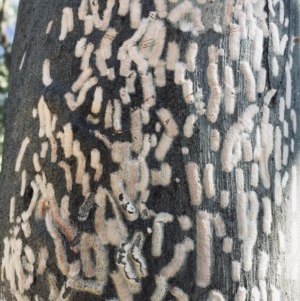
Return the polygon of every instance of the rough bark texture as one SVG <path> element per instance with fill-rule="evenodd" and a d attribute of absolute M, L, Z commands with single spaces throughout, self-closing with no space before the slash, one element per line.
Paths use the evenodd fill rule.
<path fill-rule="evenodd" d="M 289 248 L 293 232 L 288 228 L 297 213 L 292 201 L 297 195 L 297 170 L 295 158 L 299 142 L 296 138 L 298 105 L 292 92 L 293 64 L 293 33 L 290 25 L 295 23 L 296 3 L 287 1 L 187 1 L 89 0 L 45 1 L 21 1 L 14 47 L 1 186 L 2 271 L 3 297 L 9 300 L 138 300 L 160 301 L 165 300 L 295 300 L 297 278 L 290 278 Z"/>

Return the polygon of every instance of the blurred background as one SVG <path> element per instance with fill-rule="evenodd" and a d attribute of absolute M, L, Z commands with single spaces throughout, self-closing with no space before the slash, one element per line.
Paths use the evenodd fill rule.
<path fill-rule="evenodd" d="M 19 0 L 0 0 L 0 172 L 1 170 L 2 159 L 3 143 L 4 129 L 5 107 L 7 97 L 9 80 L 9 69 L 11 58 L 11 48 L 15 30 L 16 19 Z"/>

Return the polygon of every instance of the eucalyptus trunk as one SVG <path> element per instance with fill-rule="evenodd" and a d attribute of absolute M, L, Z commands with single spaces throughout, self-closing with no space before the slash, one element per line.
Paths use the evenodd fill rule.
<path fill-rule="evenodd" d="M 298 174 L 297 155 L 299 140 L 297 120 L 300 105 L 296 101 L 298 75 L 295 70 L 299 62 L 299 39 L 294 37 L 299 8 L 294 1 L 236 0 L 216 1 L 168 0 L 107 0 L 55 1 L 21 0 L 13 49 L 0 196 L 1 206 L 2 297 L 6 300 L 148 300 L 211 301 L 234 300 L 295 300 L 299 291 L 299 261 L 297 257 Z"/>

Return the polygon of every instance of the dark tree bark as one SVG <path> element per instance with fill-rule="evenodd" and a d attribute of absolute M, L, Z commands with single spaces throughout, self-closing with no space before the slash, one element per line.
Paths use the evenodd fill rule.
<path fill-rule="evenodd" d="M 292 85 L 299 77 L 293 66 L 297 65 L 298 41 L 293 30 L 297 17 L 296 1 L 218 1 L 116 0 L 37 1 L 21 1 L 12 58 L 11 78 L 0 194 L 1 203 L 2 296 L 8 300 L 176 300 L 273 300 L 296 300 L 299 262 L 292 259 L 296 249 L 297 223 L 297 154 L 299 139 L 296 135 L 299 108 Z"/>

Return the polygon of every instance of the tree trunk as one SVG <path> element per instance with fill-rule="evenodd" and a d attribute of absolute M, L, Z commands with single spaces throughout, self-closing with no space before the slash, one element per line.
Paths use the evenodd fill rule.
<path fill-rule="evenodd" d="M 116 0 L 49 1 L 27 0 L 20 3 L 16 35 L 14 43 L 1 184 L 2 271 L 2 296 L 8 300 L 175 300 L 296 300 L 299 263 L 292 258 L 296 253 L 298 172 L 296 156 L 298 146 L 296 114 L 300 111 L 291 85 L 297 76 L 292 66 L 299 49 L 293 55 L 293 45 L 299 43 L 292 30 L 297 18 L 296 1 L 218 1 Z"/>

